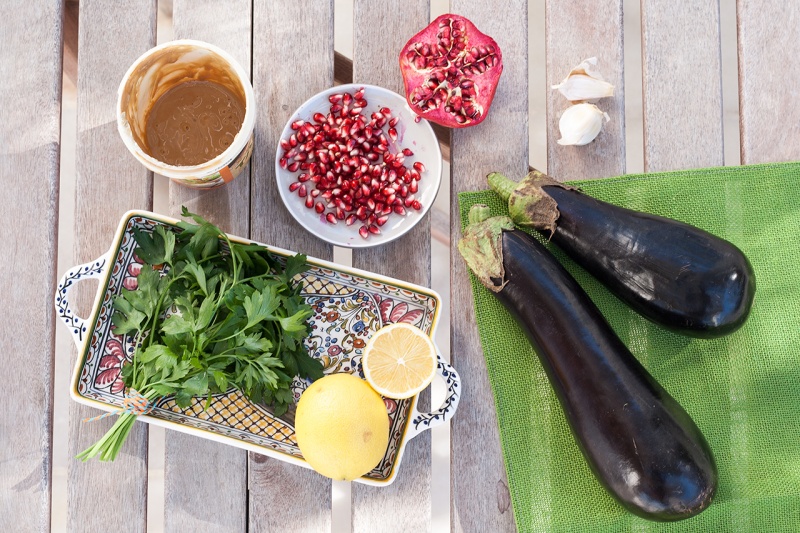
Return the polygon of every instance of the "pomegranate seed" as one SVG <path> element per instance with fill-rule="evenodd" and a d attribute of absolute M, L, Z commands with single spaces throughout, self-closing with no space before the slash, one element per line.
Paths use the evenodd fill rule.
<path fill-rule="evenodd" d="M 396 129 L 393 127 L 391 127 L 388 131 L 388 133 L 390 137 L 393 141 L 396 141 L 398 137 L 398 135 Z"/>
<path fill-rule="evenodd" d="M 280 144 L 281 148 L 285 151 L 288 151 L 291 147 L 290 143 L 289 143 L 288 139 L 281 139 Z"/>
<path fill-rule="evenodd" d="M 294 192 L 300 187 L 301 183 L 297 182 L 296 182 L 289 184 L 289 190 L 290 192 Z"/>
<path fill-rule="evenodd" d="M 418 161 L 413 163 L 413 169 L 420 173 L 425 172 L 426 169 L 424 164 L 422 162 Z"/>
<path fill-rule="evenodd" d="M 386 107 L 382 107 L 380 110 L 380 111 L 383 115 L 387 117 L 391 116 L 391 112 L 390 108 Z"/>
<path fill-rule="evenodd" d="M 317 198 L 316 197 L 320 195 L 320 190 L 318 189 L 312 189 L 310 193 L 311 197 Z"/>
<path fill-rule="evenodd" d="M 414 155 L 413 151 L 408 148 L 404 148 L 402 151 L 402 152 L 405 156 L 409 157 Z"/>
<path fill-rule="evenodd" d="M 305 184 L 301 184 L 299 187 L 298 193 L 299 197 L 301 197 L 302 198 L 307 196 L 307 189 Z"/>
<path fill-rule="evenodd" d="M 362 238 L 367 239 L 369 235 L 369 231 L 367 226 L 366 225 L 362 225 L 359 229 L 359 234 Z"/>
<path fill-rule="evenodd" d="M 288 161 L 286 157 L 283 157 L 279 159 L 279 166 L 284 169 L 286 169 L 288 164 Z"/>
<path fill-rule="evenodd" d="M 304 121 L 300 119 L 297 120 L 291 123 L 291 129 L 296 131 L 300 129 L 304 124 Z"/>
<path fill-rule="evenodd" d="M 418 181 L 411 181 L 411 183 L 409 185 L 409 192 L 414 193 L 418 192 Z"/>
<path fill-rule="evenodd" d="M 289 139 L 290 146 L 293 147 L 297 146 L 298 142 L 296 134 L 292 134 Z"/>
<path fill-rule="evenodd" d="M 388 220 L 389 216 L 387 215 L 383 216 L 382 216 L 376 219 L 376 222 L 378 226 L 383 226 Z"/>
<path fill-rule="evenodd" d="M 421 204 L 419 201 L 415 200 L 412 204 L 412 207 L 416 210 L 421 210 Z"/>
<path fill-rule="evenodd" d="M 407 197 L 404 201 L 403 205 L 407 208 L 411 208 L 412 207 L 415 200 L 415 198 L 413 194 Z"/>
<path fill-rule="evenodd" d="M 327 222 L 331 224 L 336 225 L 338 222 L 336 218 L 333 213 L 328 213 L 326 216 L 326 218 Z"/>
<path fill-rule="evenodd" d="M 339 207 L 336 207 L 335 211 L 336 215 L 337 220 L 345 220 L 345 214 L 343 209 Z"/>
<path fill-rule="evenodd" d="M 334 104 L 342 100 L 342 94 L 333 94 L 329 96 L 329 99 L 330 103 Z"/>
<path fill-rule="evenodd" d="M 345 222 L 347 226 L 350 226 L 354 224 L 357 219 L 357 218 L 355 214 L 351 214 L 346 218 Z"/>
<path fill-rule="evenodd" d="M 286 167 L 289 172 L 293 172 L 297 171 L 299 167 L 299 163 L 295 161 L 295 162 L 288 164 L 288 166 Z"/>
<path fill-rule="evenodd" d="M 307 182 L 310 178 L 309 174 L 305 173 L 303 173 L 298 176 L 298 181 L 301 182 Z"/>
<path fill-rule="evenodd" d="M 343 105 L 336 104 L 330 108 L 331 115 L 329 115 L 329 123 L 335 114 L 339 113 L 343 109 Z"/>
<path fill-rule="evenodd" d="M 318 202 L 315 204 L 315 208 L 316 212 L 321 214 L 325 209 L 325 207 L 323 203 L 322 202 Z"/>
<path fill-rule="evenodd" d="M 381 234 L 381 232 L 379 228 L 374 224 L 370 224 L 368 231 L 373 234 L 377 234 L 375 235 Z"/>
<path fill-rule="evenodd" d="M 314 121 L 321 124 L 326 122 L 326 117 L 322 113 L 316 112 L 318 113 L 314 113 L 313 118 Z"/>
<path fill-rule="evenodd" d="M 401 205 L 395 205 L 393 209 L 395 213 L 402 216 L 406 214 L 405 208 Z"/>
<path fill-rule="evenodd" d="M 306 207 L 310 209 L 311 208 L 314 206 L 314 201 L 312 196 L 306 196 L 305 205 Z"/>
<path fill-rule="evenodd" d="M 354 97 L 357 100 L 359 100 L 363 98 L 364 97 L 365 89 L 366 88 L 362 87 L 355 92 Z"/>
<path fill-rule="evenodd" d="M 391 205 L 389 204 L 388 204 L 383 207 L 381 211 L 381 215 L 386 216 L 387 216 L 392 213 L 393 209 Z"/>
<path fill-rule="evenodd" d="M 395 117 L 390 120 L 389 120 L 388 124 L 390 128 L 395 128 L 397 124 L 399 121 L 399 117 Z"/>

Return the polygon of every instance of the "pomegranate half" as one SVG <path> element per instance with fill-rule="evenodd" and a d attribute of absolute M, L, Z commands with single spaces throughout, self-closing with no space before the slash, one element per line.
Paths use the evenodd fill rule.
<path fill-rule="evenodd" d="M 452 14 L 438 16 L 432 23 L 409 40 L 401 51 L 399 61 L 404 82 L 407 101 L 414 112 L 432 122 L 451 128 L 461 128 L 478 124 L 484 120 L 490 108 L 503 67 L 501 50 L 493 39 L 479 31 L 473 23 L 464 17 Z"/>

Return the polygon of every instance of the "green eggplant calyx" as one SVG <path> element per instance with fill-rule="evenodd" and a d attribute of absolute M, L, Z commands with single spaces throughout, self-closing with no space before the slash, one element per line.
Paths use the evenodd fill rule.
<path fill-rule="evenodd" d="M 551 236 L 556 228 L 556 222 L 559 216 L 558 206 L 555 200 L 543 190 L 543 186 L 556 186 L 568 189 L 575 189 L 559 182 L 537 170 L 533 170 L 518 184 L 499 173 L 491 173 L 488 178 L 491 188 L 497 192 L 503 199 L 508 201 L 509 215 L 517 226 L 533 228 L 539 230 L 548 230 Z"/>
<path fill-rule="evenodd" d="M 509 217 L 503 216 L 489 217 L 489 207 L 480 203 L 471 207 L 469 215 L 469 224 L 464 230 L 464 236 L 458 241 L 458 249 L 470 269 L 482 284 L 493 292 L 500 292 L 507 283 L 503 262 L 502 241 L 502 232 L 515 230 L 513 221 Z"/>

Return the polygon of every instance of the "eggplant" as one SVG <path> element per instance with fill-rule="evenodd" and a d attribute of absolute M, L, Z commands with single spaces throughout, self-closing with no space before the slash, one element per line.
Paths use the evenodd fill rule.
<path fill-rule="evenodd" d="M 674 521 L 697 515 L 711 504 L 717 485 L 717 469 L 711 450 L 701 432 L 687 413 L 632 355 L 582 288 L 550 252 L 534 238 L 515 227 L 509 217 L 488 217 L 488 207 L 479 205 L 470 210 L 470 223 L 458 245 L 459 251 L 475 275 L 511 313 L 535 349 L 581 451 L 596 478 L 621 505 L 634 514 L 654 521 Z"/>
<path fill-rule="evenodd" d="M 677 333 L 700 338 L 714 338 L 734 332 L 747 320 L 754 298 L 756 285 L 753 269 L 746 256 L 734 244 L 691 225 L 664 217 L 635 211 L 598 200 L 534 170 L 519 185 L 498 173 L 488 175 L 490 186 L 508 202 L 510 216 L 517 226 L 533 228 L 541 232 L 631 308 L 652 321 Z"/>

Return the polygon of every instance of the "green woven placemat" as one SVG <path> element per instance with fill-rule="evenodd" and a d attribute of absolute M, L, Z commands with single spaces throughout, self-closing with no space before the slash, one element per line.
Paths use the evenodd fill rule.
<path fill-rule="evenodd" d="M 667 332 L 633 312 L 553 246 L 549 246 L 602 311 L 618 335 L 657 380 L 669 391 L 694 419 L 713 449 L 719 470 L 719 489 L 712 506 L 696 517 L 676 523 L 654 523 L 629 514 L 606 493 L 593 476 L 578 449 L 539 362 L 522 333 L 499 302 L 472 278 L 478 328 L 496 404 L 502 447 L 517 526 L 520 532 L 667 531 L 736 532 L 800 532 L 800 253 L 800 162 L 635 175 L 592 181 L 572 182 L 590 195 L 612 203 L 685 221 L 738 244 L 753 264 L 757 281 L 756 299 L 748 322 L 738 331 L 721 339 L 697 340 Z M 476 203 L 487 203 L 495 214 L 507 214 L 504 205 L 493 192 L 460 193 L 459 197 L 462 226 L 469 208 Z"/>

